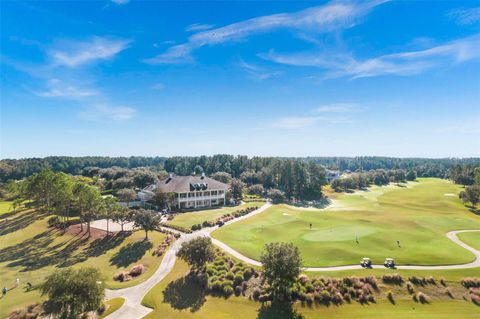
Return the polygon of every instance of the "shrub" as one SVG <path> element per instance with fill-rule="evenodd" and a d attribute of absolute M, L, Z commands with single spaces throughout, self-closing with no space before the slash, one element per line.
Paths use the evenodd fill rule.
<path fill-rule="evenodd" d="M 309 293 L 305 295 L 305 300 L 309 306 L 310 305 L 313 304 L 314 300 L 314 295 L 311 293 Z"/>
<path fill-rule="evenodd" d="M 419 302 L 423 304 L 431 302 L 430 301 L 430 297 L 424 293 L 422 292 L 418 292 L 418 293 L 414 295 L 413 299 L 415 302 Z"/>
<path fill-rule="evenodd" d="M 464 278 L 461 280 L 461 284 L 466 288 L 470 288 L 473 287 L 480 288 L 480 278 L 474 277 L 466 277 L 468 278 Z"/>
<path fill-rule="evenodd" d="M 146 271 L 146 267 L 143 265 L 141 264 L 133 266 L 130 270 L 129 273 L 130 276 L 135 277 L 139 276 L 145 272 Z"/>
<path fill-rule="evenodd" d="M 242 291 L 242 286 L 236 286 L 234 290 L 236 296 L 240 296 L 240 294 L 241 294 L 243 290 Z"/>
<path fill-rule="evenodd" d="M 98 315 L 102 315 L 105 312 L 106 308 L 105 304 L 103 302 L 98 309 L 96 311 Z"/>
<path fill-rule="evenodd" d="M 34 319 L 39 318 L 43 311 L 43 307 L 40 303 L 35 303 L 28 306 L 24 309 L 20 309 L 16 310 L 13 311 L 9 314 L 8 319 Z"/>
<path fill-rule="evenodd" d="M 406 285 L 407 286 L 407 290 L 409 294 L 414 294 L 415 290 L 411 282 L 409 280 Z"/>
<path fill-rule="evenodd" d="M 472 302 L 478 306 L 480 306 L 480 296 L 478 295 L 471 295 Z"/>
<path fill-rule="evenodd" d="M 196 231 L 202 229 L 202 225 L 200 224 L 195 224 L 191 226 L 191 230 L 194 231 Z"/>
<path fill-rule="evenodd" d="M 243 274 L 244 280 L 248 280 L 252 277 L 253 273 L 252 273 L 251 269 L 245 269 L 243 272 Z"/>
<path fill-rule="evenodd" d="M 334 294 L 331 298 L 331 302 L 336 305 L 339 305 L 343 303 L 343 299 L 341 294 L 338 292 Z"/>
<path fill-rule="evenodd" d="M 403 282 L 403 278 L 398 274 L 386 274 L 382 276 L 382 278 L 383 282 L 389 284 L 394 284 L 399 285 Z"/>
<path fill-rule="evenodd" d="M 127 271 L 123 271 L 118 273 L 113 276 L 113 280 L 121 282 L 125 282 L 131 280 L 132 278 Z"/>
<path fill-rule="evenodd" d="M 366 283 L 370 284 L 373 289 L 377 290 L 378 288 L 378 284 L 376 278 L 373 276 L 367 276 L 369 277 L 365 277 L 364 280 Z"/>
<path fill-rule="evenodd" d="M 238 274 L 233 278 L 234 284 L 235 286 L 239 285 L 244 281 L 244 277 L 242 275 Z"/>
<path fill-rule="evenodd" d="M 319 302 L 325 304 L 329 304 L 331 300 L 331 296 L 329 292 L 327 290 L 323 290 L 318 296 L 318 298 Z"/>
<path fill-rule="evenodd" d="M 387 299 L 393 304 L 395 304 L 395 302 L 393 294 L 391 290 L 390 289 L 387 293 Z"/>
<path fill-rule="evenodd" d="M 229 271 L 226 275 L 225 277 L 229 280 L 233 280 L 235 275 L 234 274 L 233 272 Z"/>
<path fill-rule="evenodd" d="M 222 282 L 218 280 L 216 280 L 211 283 L 210 288 L 213 291 L 220 292 L 224 291 L 223 290 Z"/>
<path fill-rule="evenodd" d="M 192 233 L 192 230 L 184 227 L 175 225 L 168 223 L 160 223 L 159 226 L 160 226 L 173 229 L 184 233 Z"/>
<path fill-rule="evenodd" d="M 258 300 L 260 295 L 260 289 L 256 287 L 256 288 L 253 289 L 252 296 L 254 300 Z"/>
<path fill-rule="evenodd" d="M 440 280 L 441 286 L 442 284 L 445 288 L 447 286 L 446 282 L 444 278 L 441 278 Z"/>
<path fill-rule="evenodd" d="M 302 274 L 298 277 L 298 281 L 302 284 L 304 285 L 305 284 L 310 281 L 307 275 L 303 274 Z"/>
<path fill-rule="evenodd" d="M 223 291 L 224 295 L 228 297 L 229 296 L 233 294 L 234 292 L 234 290 L 232 286 L 230 285 L 224 285 L 223 287 Z"/>

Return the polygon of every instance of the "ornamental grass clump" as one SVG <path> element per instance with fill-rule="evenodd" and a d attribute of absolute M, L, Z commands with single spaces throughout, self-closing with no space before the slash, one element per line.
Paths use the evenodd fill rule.
<path fill-rule="evenodd" d="M 461 280 L 461 284 L 466 288 L 470 288 L 472 287 L 476 288 L 480 288 L 480 278 L 474 277 L 466 277 L 468 278 L 464 278 Z"/>
<path fill-rule="evenodd" d="M 386 274 L 382 276 L 382 281 L 387 284 L 391 284 L 400 285 L 403 283 L 403 279 L 401 275 L 397 274 Z"/>

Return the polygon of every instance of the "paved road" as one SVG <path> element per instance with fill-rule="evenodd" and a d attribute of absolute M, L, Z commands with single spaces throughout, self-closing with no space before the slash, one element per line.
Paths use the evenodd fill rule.
<path fill-rule="evenodd" d="M 152 311 L 152 309 L 142 306 L 141 302 L 146 293 L 151 290 L 154 286 L 167 276 L 173 268 L 176 260 L 176 254 L 182 243 L 201 236 L 207 236 L 211 237 L 211 233 L 219 227 L 217 226 L 209 228 L 205 228 L 191 234 L 184 234 L 177 240 L 172 245 L 165 255 L 160 266 L 152 276 L 144 282 L 134 287 L 116 290 L 106 290 L 106 299 L 118 297 L 123 297 L 126 301 L 121 308 L 110 315 L 105 319 L 140 319 Z M 475 260 L 470 263 L 464 264 L 431 266 L 415 265 L 399 265 L 396 269 L 431 270 L 463 269 L 468 268 L 480 267 L 480 251 L 466 244 L 457 238 L 457 234 L 465 232 L 480 232 L 480 230 L 460 230 L 448 232 L 446 236 L 456 244 L 471 252 L 475 255 Z M 256 266 L 261 266 L 260 262 L 243 255 L 224 243 L 216 239 L 212 238 L 214 244 L 245 263 Z M 310 271 L 332 271 L 358 269 L 362 269 L 361 265 L 344 265 L 346 266 L 324 267 L 308 267 L 303 270 Z M 266 203 L 260 208 L 249 214 L 230 221 L 224 225 L 228 225 L 261 213 L 270 207 L 271 203 Z M 373 265 L 372 268 L 384 268 L 384 265 Z"/>

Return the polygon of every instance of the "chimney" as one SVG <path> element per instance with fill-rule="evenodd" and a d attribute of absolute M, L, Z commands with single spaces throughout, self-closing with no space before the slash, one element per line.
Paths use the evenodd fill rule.
<path fill-rule="evenodd" d="M 201 179 L 204 179 L 205 178 L 205 174 L 206 173 L 202 172 L 201 177 Z"/>
<path fill-rule="evenodd" d="M 169 179 L 172 179 L 173 177 L 173 173 L 169 173 Z"/>

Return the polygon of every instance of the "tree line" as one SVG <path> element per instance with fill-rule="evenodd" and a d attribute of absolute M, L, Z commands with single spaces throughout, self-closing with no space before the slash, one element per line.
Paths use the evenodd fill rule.
<path fill-rule="evenodd" d="M 347 176 L 332 181 L 331 184 L 333 189 L 338 192 L 356 189 L 364 189 L 372 185 L 382 186 L 391 183 L 400 183 L 408 181 L 414 181 L 417 177 L 416 172 L 412 170 L 406 171 L 401 169 L 391 170 L 378 169 L 365 172 L 352 173 Z"/>
<path fill-rule="evenodd" d="M 480 166 L 480 158 L 447 158 L 439 159 L 417 158 L 367 157 L 311 157 L 295 158 L 249 157 L 240 155 L 236 156 L 224 154 L 219 155 L 190 157 L 181 156 L 175 157 L 143 157 L 139 156 L 125 157 L 106 157 L 96 156 L 78 157 L 56 156 L 41 158 L 9 159 L 0 160 L 0 181 L 5 181 L 11 179 L 21 179 L 47 169 L 78 175 L 86 167 L 108 168 L 112 167 L 129 168 L 149 167 L 154 170 L 164 170 L 181 175 L 187 175 L 196 171 L 199 167 L 207 174 L 212 174 L 221 171 L 226 172 L 237 178 L 245 171 L 249 170 L 258 171 L 272 162 L 277 160 L 296 159 L 307 162 L 313 162 L 330 169 L 355 171 L 366 171 L 380 169 L 394 169 L 415 170 L 419 177 L 446 177 L 447 170 L 456 165 L 465 165 Z"/>
<path fill-rule="evenodd" d="M 427 158 L 401 158 L 387 157 L 365 156 L 363 157 L 311 157 L 301 158 L 307 161 L 312 161 L 334 170 L 346 171 L 348 170 L 352 172 L 359 171 L 367 171 L 380 169 L 389 170 L 402 169 L 407 171 L 412 169 L 417 173 L 418 177 L 436 177 L 443 178 L 447 177 L 447 173 L 450 168 L 457 165 L 463 166 L 465 165 L 480 166 L 480 158 L 441 158 L 437 159 Z"/>

